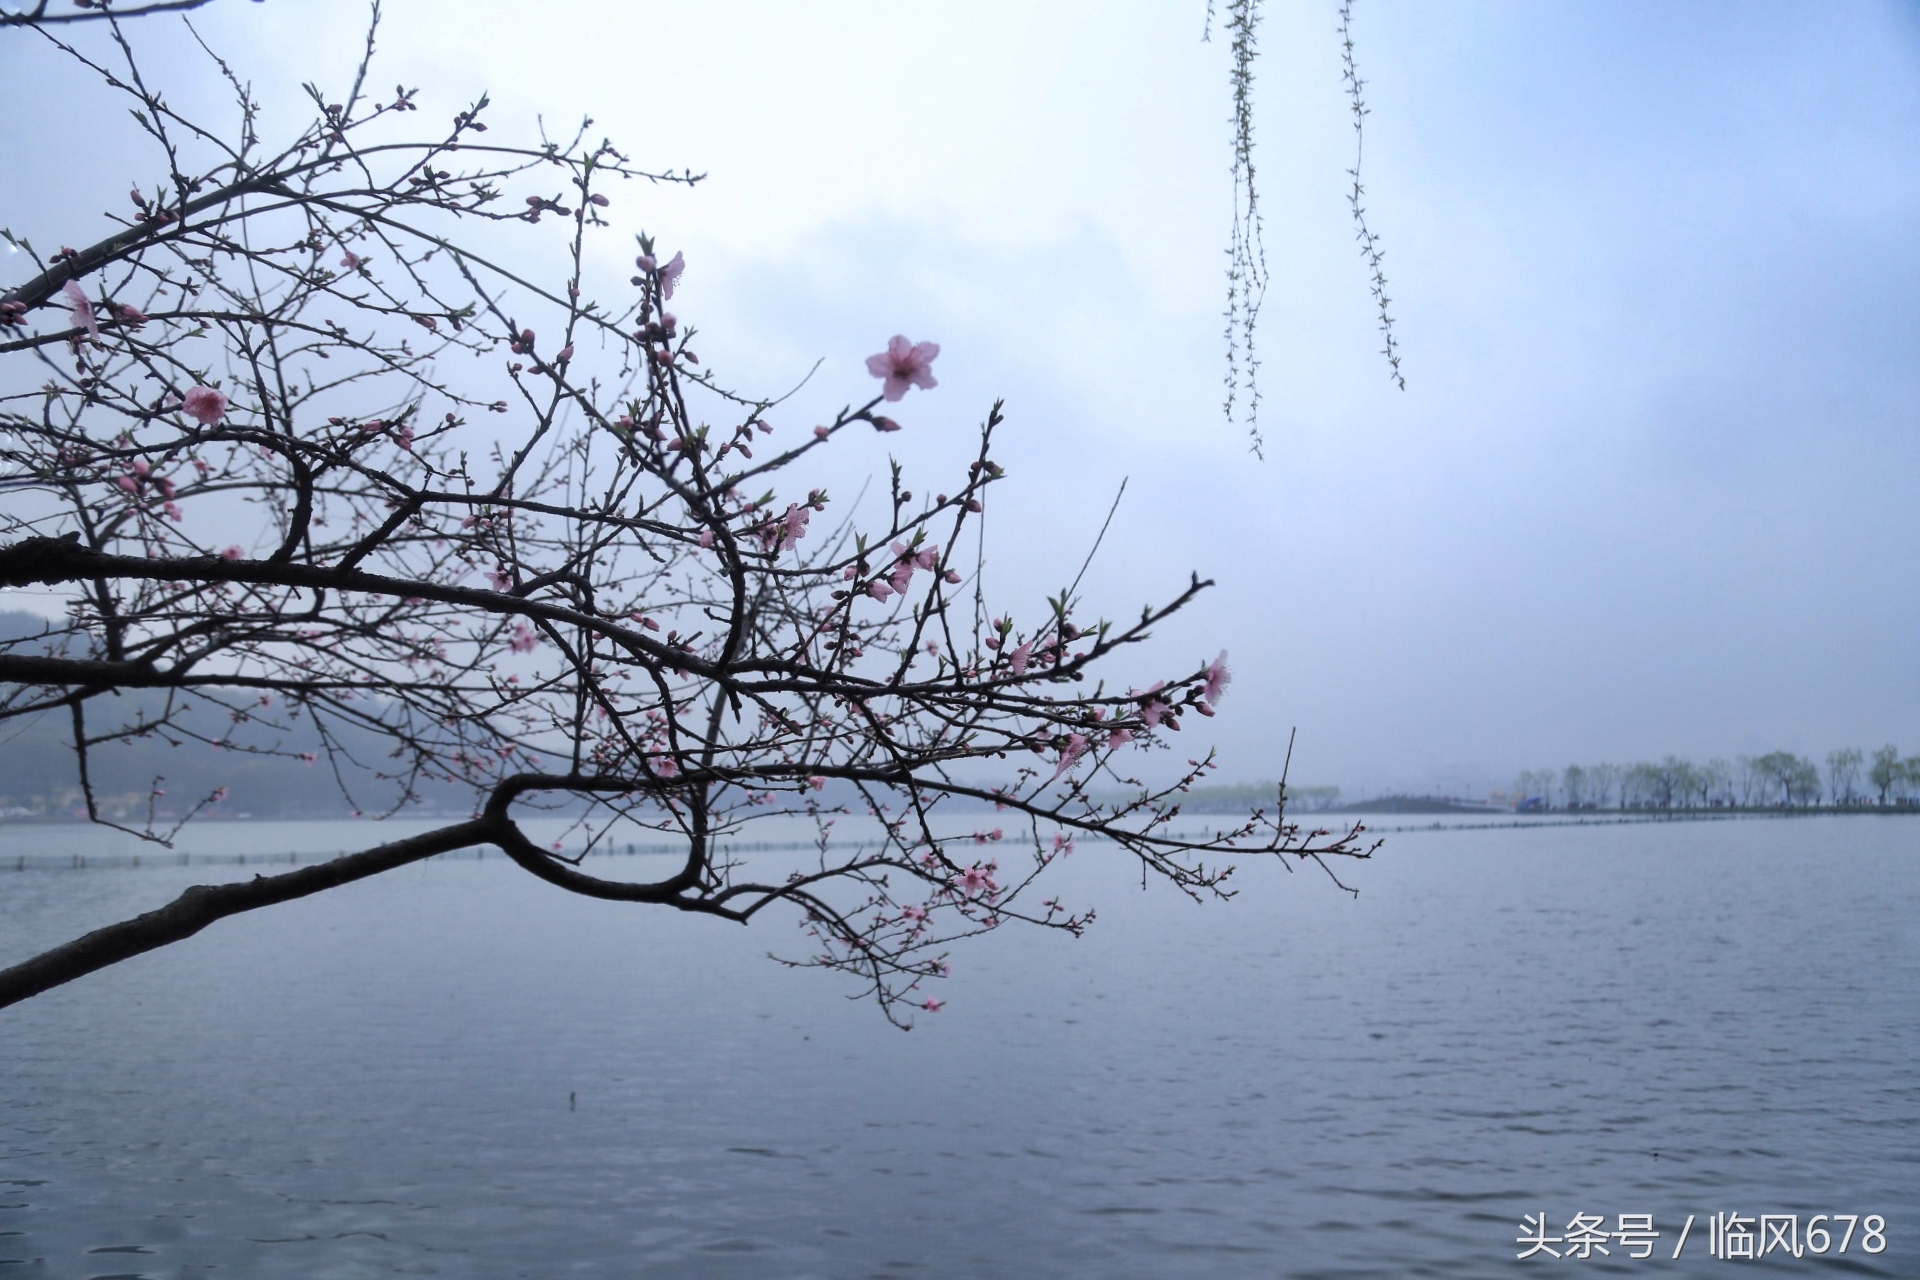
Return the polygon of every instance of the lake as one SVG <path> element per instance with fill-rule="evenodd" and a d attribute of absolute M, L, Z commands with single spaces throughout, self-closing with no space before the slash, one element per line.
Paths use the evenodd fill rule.
<path fill-rule="evenodd" d="M 780 969 L 764 953 L 802 948 L 789 920 L 740 926 L 566 896 L 499 860 L 429 862 L 313 899 L 220 923 L 193 939 L 0 1013 L 0 1277 L 501 1277 L 1398 1277 L 1583 1273 L 1718 1276 L 1741 1267 L 1709 1256 L 1715 1214 L 1788 1215 L 1881 1215 L 1885 1251 L 1869 1254 L 1863 1233 L 1797 1260 L 1777 1248 L 1761 1265 L 1786 1274 L 1920 1276 L 1920 820 L 1865 816 L 1396 833 L 1346 897 L 1316 875 L 1248 866 L 1235 903 L 1198 906 L 1130 877 L 1110 848 L 1086 846 L 1059 870 L 1063 897 L 1101 912 L 1086 939 L 1002 933 L 956 950 L 946 1009 L 901 1034 L 830 975 Z M 0 871 L 0 964 L 168 899 L 186 884 L 252 873 L 236 867 Z M 1525 1219 L 1541 1213 L 1562 1241 L 1576 1215 L 1651 1215 L 1652 1257 L 1518 1258 Z M 226 824 L 203 839 L 256 853 L 349 846 L 341 824 Z M 18 824 L 0 831 L 0 854 L 66 855 L 99 833 Z"/>

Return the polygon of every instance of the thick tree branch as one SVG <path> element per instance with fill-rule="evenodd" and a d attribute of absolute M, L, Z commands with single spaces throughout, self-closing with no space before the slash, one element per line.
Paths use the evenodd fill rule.
<path fill-rule="evenodd" d="M 135 956 L 189 938 L 219 919 L 309 896 L 440 854 L 493 841 L 498 823 L 484 817 L 286 873 L 218 886 L 192 886 L 165 907 L 97 930 L 0 972 L 0 1009 Z"/>
<path fill-rule="evenodd" d="M 90 4 L 76 12 L 48 13 L 49 0 L 38 0 L 31 9 L 14 12 L 0 12 L 0 27 L 39 27 L 98 21 L 105 19 L 129 19 L 160 13 L 192 11 L 206 5 L 210 0 L 153 0 L 149 4 L 110 8 L 107 3 Z"/>
<path fill-rule="evenodd" d="M 363 571 L 270 560 L 229 559 L 222 557 L 165 558 L 112 555 L 81 546 L 76 534 L 62 537 L 32 537 L 0 548 L 0 586 L 57 585 L 93 579 L 227 583 L 360 592 L 400 599 L 421 599 L 505 614 L 539 618 L 597 631 L 646 657 L 710 673 L 716 669 L 706 661 L 673 650 L 614 622 L 567 607 L 480 588 L 405 579 Z"/>

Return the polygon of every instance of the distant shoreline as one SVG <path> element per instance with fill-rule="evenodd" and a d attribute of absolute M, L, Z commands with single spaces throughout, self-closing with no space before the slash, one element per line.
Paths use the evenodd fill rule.
<path fill-rule="evenodd" d="M 1288 815 L 1323 814 L 1333 816 L 1415 816 L 1444 815 L 1548 819 L 1615 818 L 1648 819 L 1747 816 L 1920 815 L 1920 803 L 1787 806 L 1677 806 L 1545 808 L 1514 808 L 1443 797 L 1390 796 L 1325 807 L 1289 806 Z M 377 823 L 390 821 L 454 822 L 466 820 L 471 814 L 456 810 L 432 811 L 411 810 L 378 818 L 365 815 L 297 813 L 288 814 L 203 812 L 192 820 L 194 824 L 321 822 Z M 0 825 L 94 825 L 82 814 L 0 813 Z M 1253 806 L 1248 800 L 1224 804 L 1204 799 L 1181 806 L 1186 814 L 1242 812 Z M 158 814 L 155 821 L 163 825 L 178 821 L 178 815 Z M 952 813 L 973 812 L 973 806 L 954 806 Z"/>
<path fill-rule="evenodd" d="M 1920 806 L 1727 807 L 1683 809 L 1535 810 L 1517 812 L 1429 798 L 1434 808 L 1313 810 L 1314 817 L 1484 817 L 1484 822 L 1459 821 L 1396 825 L 1356 824 L 1376 835 L 1435 832 L 1520 831 L 1547 828 L 1631 826 L 1849 815 L 1920 815 Z M 287 867 L 328 861 L 349 850 L 186 852 L 168 848 L 123 853 L 9 854 L 0 857 L 0 872 L 15 872 L 211 866 Z M 681 843 L 613 841 L 593 852 L 598 858 L 685 854 Z M 723 848 L 736 852 L 814 850 L 818 843 L 809 841 L 745 841 Z M 505 857 L 499 850 L 476 846 L 433 856 L 431 862 L 479 861 Z M 221 818 L 218 825 L 348 822 L 352 819 L 291 819 L 260 817 Z M 39 818 L 14 820 L 35 825 L 93 826 L 83 819 Z M 1394 797 L 1361 803 L 1368 806 L 1391 802 L 1409 805 L 1422 798 Z M 854 847 L 859 841 L 831 841 L 829 847 Z M 446 821 L 444 816 L 420 815 L 425 821 Z M 1086 836 L 1089 843 L 1104 843 L 1102 837 Z"/>
<path fill-rule="evenodd" d="M 1908 804 L 1873 805 L 1869 804 L 1792 806 L 1778 805 L 1756 806 L 1725 805 L 1709 806 L 1647 806 L 1602 808 L 1592 807 L 1538 807 L 1517 809 L 1440 797 L 1393 796 L 1317 809 L 1309 812 L 1343 815 L 1478 815 L 1565 819 L 1602 817 L 1643 819 L 1670 817 L 1845 815 L 1849 814 L 1920 815 L 1920 805 Z"/>

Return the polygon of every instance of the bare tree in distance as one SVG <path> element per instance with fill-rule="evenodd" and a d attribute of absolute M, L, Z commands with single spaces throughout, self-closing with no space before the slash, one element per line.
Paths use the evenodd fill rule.
<path fill-rule="evenodd" d="M 1587 772 L 1593 789 L 1593 803 L 1596 808 L 1609 808 L 1609 796 L 1615 795 L 1620 784 L 1622 771 L 1619 765 L 1602 763 L 1591 767 Z M 1624 806 L 1624 799 L 1619 802 Z"/>
<path fill-rule="evenodd" d="M 1707 802 L 1715 806 L 1729 806 L 1733 804 L 1733 767 L 1723 757 L 1714 757 L 1708 761 L 1701 773 L 1702 786 Z"/>
<path fill-rule="evenodd" d="M 58 715 L 71 727 L 74 778 L 91 817 L 161 843 L 218 797 L 163 798 L 162 779 L 147 780 L 144 820 L 109 817 L 97 794 L 120 746 L 160 741 L 181 752 L 298 761 L 365 813 L 414 813 L 429 788 L 464 795 L 468 815 L 426 832 L 279 875 L 186 890 L 177 900 L 0 971 L 0 1007 L 188 936 L 226 916 L 292 900 L 454 850 L 489 845 L 559 890 L 746 923 L 785 910 L 802 932 L 787 962 L 851 974 L 896 1023 L 941 1006 L 926 990 L 958 941 L 1019 924 L 1080 934 L 1093 912 L 1043 895 L 1048 867 L 1095 840 L 1192 899 L 1228 898 L 1236 858 L 1295 864 L 1369 857 L 1360 826 L 1305 829 L 1285 816 L 1283 790 L 1235 821 L 1182 824 L 1179 801 L 1215 761 L 1172 748 L 1184 724 L 1213 715 L 1230 678 L 1223 653 L 1142 688 L 1109 687 L 1100 674 L 1210 585 L 1197 576 L 1128 622 L 1093 615 L 1068 564 L 1057 596 L 1020 610 L 990 609 L 973 538 L 1004 470 L 992 457 L 1003 409 L 987 412 L 968 469 L 936 493 L 887 466 L 877 512 L 861 520 L 817 483 L 822 454 L 907 428 L 893 405 L 934 388 L 937 345 L 896 336 L 854 376 L 867 397 L 815 426 L 789 420 L 775 398 L 730 389 L 700 361 L 698 326 L 673 314 L 686 261 L 640 234 L 633 273 L 608 294 L 588 267 L 617 201 L 698 175 L 649 171 L 588 130 L 520 144 L 490 134 L 487 99 L 429 113 L 417 90 L 371 86 L 376 4 L 357 72 L 340 93 L 307 86 L 313 113 L 296 135 L 271 144 L 248 83 L 209 51 L 240 107 L 238 137 L 182 117 L 143 72 L 129 30 L 108 13 L 97 47 L 36 31 L 127 102 L 154 151 L 110 234 L 47 254 L 8 231 L 38 271 L 0 300 L 0 585 L 56 587 L 69 612 L 40 635 L 0 643 L 0 724 Z M 587 854 L 636 827 L 676 842 L 685 854 L 666 878 L 638 883 L 588 871 Z M 808 854 L 746 852 L 741 836 L 768 820 L 797 818 L 819 837 Z M 525 818 L 557 812 L 575 824 L 561 848 L 528 837 Z"/>
<path fill-rule="evenodd" d="M 1831 751 L 1827 754 L 1826 761 L 1828 773 L 1828 794 L 1831 802 L 1837 805 L 1850 805 L 1856 802 L 1861 769 L 1864 759 L 1863 753 L 1858 748 L 1843 748 Z"/>
<path fill-rule="evenodd" d="M 1884 807 L 1891 797 L 1898 800 L 1902 784 L 1909 778 L 1909 771 L 1903 764 L 1898 748 L 1891 743 L 1873 751 L 1868 776 L 1871 785 L 1876 789 L 1878 803 Z"/>

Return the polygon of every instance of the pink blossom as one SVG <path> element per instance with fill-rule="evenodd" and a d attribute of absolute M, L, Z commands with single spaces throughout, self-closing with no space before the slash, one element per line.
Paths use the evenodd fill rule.
<path fill-rule="evenodd" d="M 516 623 L 509 645 L 512 651 L 523 653 L 532 651 L 538 645 L 538 636 L 528 622 L 523 620 Z"/>
<path fill-rule="evenodd" d="M 1030 640 L 1022 644 L 1008 655 L 1011 668 L 1015 676 L 1024 676 L 1031 657 L 1032 641 Z"/>
<path fill-rule="evenodd" d="M 896 558 L 896 563 L 887 575 L 894 592 L 904 594 L 910 585 L 913 572 L 918 566 L 918 557 L 904 542 L 894 542 L 891 549 Z"/>
<path fill-rule="evenodd" d="M 807 533 L 812 508 L 796 504 L 791 504 L 784 518 L 786 544 L 791 545 L 796 543 Z"/>
<path fill-rule="evenodd" d="M 1068 736 L 1067 743 L 1061 752 L 1060 760 L 1053 775 L 1056 779 L 1074 766 L 1088 748 L 1088 740 L 1084 735 L 1076 733 Z"/>
<path fill-rule="evenodd" d="M 139 482 L 132 474 L 124 474 L 116 479 L 115 485 L 129 494 L 137 494 L 139 490 Z"/>
<path fill-rule="evenodd" d="M 1125 746 L 1133 740 L 1133 735 L 1130 730 L 1123 727 L 1114 729 L 1109 736 L 1108 745 L 1115 748 Z"/>
<path fill-rule="evenodd" d="M 814 427 L 814 434 L 816 438 L 824 440 L 830 435 L 830 429 L 826 426 L 822 425 Z"/>
<path fill-rule="evenodd" d="M 922 1006 L 928 1013 L 935 1013 L 944 1007 L 944 1001 L 939 999 L 930 998 L 923 1002 Z"/>
<path fill-rule="evenodd" d="M 931 364 L 941 351 L 939 345 L 931 342 L 912 343 L 903 335 L 896 334 L 890 341 L 887 350 L 868 358 L 867 366 L 871 375 L 884 379 L 883 396 L 889 403 L 902 399 L 911 385 L 930 390 L 938 384 L 931 372 Z"/>
<path fill-rule="evenodd" d="M 1056 832 L 1053 837 L 1053 851 L 1056 855 L 1065 856 L 1071 855 L 1074 850 L 1073 838 L 1062 833 Z"/>
<path fill-rule="evenodd" d="M 827 780 L 824 776 L 816 775 L 808 777 L 808 784 L 811 789 L 815 791 L 819 791 L 824 789 Z"/>
<path fill-rule="evenodd" d="M 340 263 L 342 267 L 355 272 L 359 271 L 365 260 L 351 250 L 343 250 L 344 255 Z"/>
<path fill-rule="evenodd" d="M 685 266 L 683 254 L 677 251 L 673 258 L 658 271 L 662 301 L 671 299 Z"/>
<path fill-rule="evenodd" d="M 182 406 L 187 414 L 206 426 L 216 425 L 222 421 L 228 409 L 229 401 L 225 395 L 216 389 L 196 384 L 188 390 L 182 398 Z"/>
<path fill-rule="evenodd" d="M 214 791 L 209 798 L 211 803 L 219 803 L 225 800 L 229 796 L 229 791 L 227 787 L 222 786 Z"/>
<path fill-rule="evenodd" d="M 1207 669 L 1204 688 L 1204 696 L 1208 709 L 1216 706 L 1222 694 L 1231 682 L 1231 673 L 1227 665 L 1227 652 L 1222 650 L 1211 666 Z"/>
<path fill-rule="evenodd" d="M 494 570 L 488 571 L 486 575 L 493 589 L 498 592 L 507 592 L 513 587 L 513 574 L 503 565 Z"/>
<path fill-rule="evenodd" d="M 133 306 L 115 303 L 111 309 L 116 318 L 125 326 L 132 329 L 142 328 L 149 320 L 148 316 Z"/>
<path fill-rule="evenodd" d="M 559 351 L 556 355 L 555 359 L 557 363 L 564 363 L 570 361 L 574 354 L 574 346 L 570 343 Z"/>
<path fill-rule="evenodd" d="M 928 913 L 924 907 L 909 905 L 902 908 L 902 915 L 903 919 L 917 923 L 927 919 Z"/>
<path fill-rule="evenodd" d="M 893 593 L 892 589 L 886 584 L 876 579 L 867 586 L 866 593 L 878 601 L 886 601 Z"/>
<path fill-rule="evenodd" d="M 237 561 L 241 559 L 244 554 L 241 547 L 237 545 L 231 545 L 225 549 L 220 553 L 220 557 L 225 560 L 232 561 Z"/>
<path fill-rule="evenodd" d="M 811 508 L 800 504 L 789 504 L 787 511 L 781 516 L 770 519 L 756 531 L 765 550 L 774 551 L 796 544 L 806 534 L 812 513 Z M 850 568 L 845 576 L 853 576 Z"/>
<path fill-rule="evenodd" d="M 996 893 L 998 887 L 987 870 L 977 864 L 962 872 L 951 881 L 953 889 L 964 895 L 970 896 L 983 890 Z"/>
<path fill-rule="evenodd" d="M 72 307 L 72 321 L 75 327 L 85 329 L 92 338 L 99 339 L 99 329 L 93 305 L 76 282 L 70 279 L 66 282 L 63 291 L 70 300 Z"/>
<path fill-rule="evenodd" d="M 715 539 L 714 532 L 710 529 L 703 530 L 698 540 L 699 545 L 703 548 L 710 548 L 714 545 Z"/>

